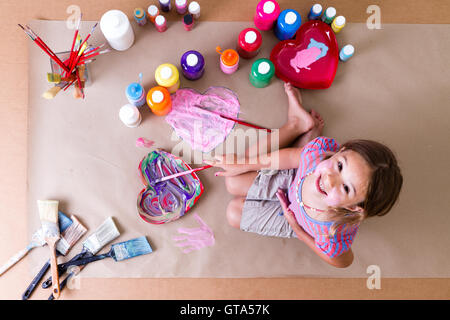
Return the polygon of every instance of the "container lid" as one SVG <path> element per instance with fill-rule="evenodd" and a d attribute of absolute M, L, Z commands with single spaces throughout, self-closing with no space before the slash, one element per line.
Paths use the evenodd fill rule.
<path fill-rule="evenodd" d="M 319 4 L 314 4 L 312 8 L 312 12 L 316 14 L 320 14 L 322 11 L 322 6 Z"/>
<path fill-rule="evenodd" d="M 137 100 L 141 97 L 143 93 L 143 89 L 141 85 L 138 83 L 134 83 L 136 82 L 129 84 L 126 90 L 126 95 L 133 100 Z"/>
<path fill-rule="evenodd" d="M 177 0 L 175 1 L 178 6 L 180 6 L 186 4 L 187 0 Z"/>
<path fill-rule="evenodd" d="M 258 72 L 261 74 L 267 74 L 270 70 L 270 66 L 268 62 L 264 61 L 262 62 L 258 65 Z"/>
<path fill-rule="evenodd" d="M 115 38 L 120 37 L 127 32 L 128 28 L 131 28 L 128 18 L 125 13 L 119 10 L 110 10 L 103 14 L 100 21 L 100 26 L 101 30 L 106 37 Z"/>
<path fill-rule="evenodd" d="M 159 0 L 160 3 L 165 4 L 169 3 L 171 1 L 169 0 Z"/>
<path fill-rule="evenodd" d="M 157 90 L 153 91 L 153 92 L 151 97 L 153 102 L 157 103 L 161 103 L 164 99 L 164 96 L 162 92 L 158 90 Z"/>
<path fill-rule="evenodd" d="M 158 25 L 162 25 L 164 24 L 166 20 L 164 16 L 160 15 L 158 15 L 155 19 L 155 23 Z"/>
<path fill-rule="evenodd" d="M 349 45 L 344 46 L 343 50 L 344 52 L 344 54 L 348 55 L 352 55 L 354 52 L 354 48 L 353 46 L 349 44 Z"/>
<path fill-rule="evenodd" d="M 251 44 L 255 42 L 257 38 L 257 34 L 253 31 L 251 30 L 246 32 L 244 37 L 245 41 L 246 42 L 250 44 Z"/>
<path fill-rule="evenodd" d="M 263 12 L 266 14 L 270 14 L 274 12 L 275 10 L 275 6 L 274 2 L 270 1 L 266 1 L 268 2 L 264 3 L 263 8 Z"/>
<path fill-rule="evenodd" d="M 341 26 L 345 25 L 346 20 L 344 16 L 339 16 L 335 18 L 334 23 L 337 26 Z"/>
<path fill-rule="evenodd" d="M 176 84 L 179 79 L 179 73 L 176 67 L 172 64 L 167 63 L 161 65 L 156 69 L 155 73 L 155 77 L 156 81 L 160 86 L 169 87 L 175 84 Z"/>
<path fill-rule="evenodd" d="M 155 16 L 159 13 L 158 8 L 154 5 L 150 5 L 148 8 L 148 14 L 151 16 Z"/>
<path fill-rule="evenodd" d="M 160 111 L 166 108 L 168 104 L 169 104 L 171 100 L 169 91 L 164 87 L 160 86 L 156 86 L 156 87 L 151 88 L 147 94 L 147 103 L 152 110 L 158 110 Z"/>
<path fill-rule="evenodd" d="M 189 4 L 188 8 L 189 12 L 194 13 L 199 13 L 200 11 L 200 6 L 197 1 L 193 1 Z"/>
<path fill-rule="evenodd" d="M 193 23 L 193 19 L 194 20 L 192 15 L 190 14 L 186 14 L 183 18 L 184 23 L 187 25 L 191 25 Z"/>
<path fill-rule="evenodd" d="M 253 63 L 251 70 L 251 74 L 259 79 L 269 79 L 273 77 L 275 72 L 275 68 L 273 64 L 269 59 L 266 58 L 262 58 L 257 60 Z"/>
<path fill-rule="evenodd" d="M 288 11 L 290 12 L 286 13 L 285 18 L 285 22 L 288 24 L 293 24 L 295 23 L 297 19 L 297 15 L 292 11 Z"/>
<path fill-rule="evenodd" d="M 129 104 L 122 106 L 119 112 L 119 117 L 124 124 L 129 125 L 134 125 L 139 121 L 140 115 L 138 109 L 134 106 L 130 104 Z"/>
<path fill-rule="evenodd" d="M 247 51 L 252 51 L 256 50 L 261 46 L 262 42 L 262 38 L 261 34 L 257 29 L 251 28 L 246 28 L 240 32 L 238 39 L 238 42 L 240 47 Z"/>
<path fill-rule="evenodd" d="M 239 60 L 239 56 L 238 54 L 235 50 L 231 49 L 226 49 L 221 55 L 221 59 L 223 63 L 227 66 L 233 66 L 237 64 Z"/>
<path fill-rule="evenodd" d="M 134 11 L 134 16 L 138 17 L 136 18 L 140 18 L 144 17 L 145 11 L 141 8 L 136 8 Z"/>
<path fill-rule="evenodd" d="M 197 55 L 193 53 L 191 53 L 187 55 L 186 60 L 187 65 L 191 67 L 196 66 L 198 64 L 198 60 L 199 60 Z"/>
<path fill-rule="evenodd" d="M 328 17 L 334 17 L 336 14 L 336 9 L 334 7 L 330 7 L 326 9 L 325 14 Z"/>

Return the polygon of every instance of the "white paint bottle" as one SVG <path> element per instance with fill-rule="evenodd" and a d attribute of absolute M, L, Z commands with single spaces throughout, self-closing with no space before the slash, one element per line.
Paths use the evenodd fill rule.
<path fill-rule="evenodd" d="M 134 128 L 139 126 L 142 120 L 141 114 L 140 113 L 137 107 L 130 104 L 129 104 L 122 106 L 119 112 L 119 117 L 124 124 L 128 127 Z"/>
<path fill-rule="evenodd" d="M 134 33 L 128 18 L 125 13 L 119 10 L 110 10 L 105 13 L 101 18 L 100 23 L 100 27 L 103 34 L 111 47 L 116 50 L 121 51 L 126 50 L 132 46 L 134 42 Z"/>

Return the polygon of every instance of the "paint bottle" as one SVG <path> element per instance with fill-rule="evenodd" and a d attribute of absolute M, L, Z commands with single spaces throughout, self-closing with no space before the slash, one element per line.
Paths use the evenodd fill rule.
<path fill-rule="evenodd" d="M 291 9 L 287 9 L 282 11 L 279 16 L 276 24 L 274 30 L 276 37 L 280 40 L 285 40 L 293 38 L 295 34 L 299 28 L 301 24 L 301 17 L 299 13 L 295 10 Z"/>
<path fill-rule="evenodd" d="M 339 16 L 335 18 L 332 23 L 331 26 L 334 32 L 337 33 L 341 31 L 345 25 L 346 21 L 345 17 L 343 16 Z"/>
<path fill-rule="evenodd" d="M 175 4 L 177 13 L 181 15 L 184 15 L 187 11 L 188 7 L 187 2 L 187 0 L 175 0 Z"/>
<path fill-rule="evenodd" d="M 256 13 L 254 17 L 254 21 L 255 25 L 259 30 L 266 31 L 272 29 L 280 13 L 280 7 L 278 3 L 274 0 L 261 0 L 257 5 L 256 9 Z"/>
<path fill-rule="evenodd" d="M 159 14 L 159 9 L 154 5 L 150 5 L 147 11 L 149 20 L 153 23 L 155 23 L 155 20 L 156 18 Z"/>
<path fill-rule="evenodd" d="M 353 56 L 354 52 L 355 51 L 353 46 L 349 44 L 347 45 L 345 45 L 340 51 L 339 56 L 340 60 L 344 62 L 346 61 Z"/>
<path fill-rule="evenodd" d="M 201 78 L 204 73 L 205 62 L 204 58 L 200 52 L 193 50 L 191 50 L 186 52 L 182 55 L 180 63 L 182 71 L 183 76 L 190 80 L 196 80 Z"/>
<path fill-rule="evenodd" d="M 189 13 L 193 15 L 194 19 L 196 19 L 196 20 L 200 18 L 200 6 L 198 2 L 194 1 L 192 1 L 189 5 L 188 7 Z"/>
<path fill-rule="evenodd" d="M 334 19 L 336 15 L 336 9 L 333 7 L 328 7 L 325 11 L 322 17 L 322 21 L 328 24 L 331 24 Z"/>
<path fill-rule="evenodd" d="M 139 126 L 142 120 L 142 117 L 138 109 L 134 106 L 130 104 L 128 104 L 121 107 L 119 113 L 119 117 L 122 122 L 128 127 L 132 127 L 133 128 Z"/>
<path fill-rule="evenodd" d="M 171 0 L 159 0 L 159 2 L 160 8 L 162 12 L 169 12 L 171 9 Z"/>
<path fill-rule="evenodd" d="M 159 15 L 155 18 L 155 26 L 158 32 L 163 32 L 167 30 L 167 24 L 165 16 Z"/>
<path fill-rule="evenodd" d="M 122 51 L 126 50 L 131 47 L 134 42 L 134 33 L 128 18 L 125 13 L 119 10 L 110 10 L 105 13 L 101 18 L 100 23 L 100 27 L 103 34 L 111 47 L 116 50 Z"/>
<path fill-rule="evenodd" d="M 231 74 L 238 70 L 239 63 L 239 57 L 238 53 L 234 50 L 232 49 L 228 49 L 222 52 L 221 53 L 221 49 L 218 45 L 218 47 L 216 47 L 216 53 L 217 51 L 220 55 L 220 66 L 222 71 L 227 74 Z"/>
<path fill-rule="evenodd" d="M 137 107 L 140 107 L 145 104 L 145 90 L 142 86 L 141 84 L 134 82 L 130 84 L 129 84 L 126 89 L 126 96 L 130 104 L 131 104 Z"/>
<path fill-rule="evenodd" d="M 263 88 L 268 86 L 275 73 L 275 68 L 272 62 L 269 59 L 263 58 L 255 61 L 252 66 L 250 74 L 249 79 L 252 85 L 257 88 Z"/>
<path fill-rule="evenodd" d="M 172 107 L 172 103 L 169 91 L 165 87 L 157 86 L 149 90 L 147 97 L 147 103 L 152 112 L 158 116 L 162 116 L 167 114 L 171 111 Z"/>
<path fill-rule="evenodd" d="M 134 18 L 138 25 L 140 26 L 144 26 L 147 22 L 147 20 L 145 10 L 144 10 L 141 8 L 136 8 L 134 11 Z"/>
<path fill-rule="evenodd" d="M 322 6 L 319 4 L 314 4 L 311 8 L 309 13 L 308 15 L 308 19 L 311 20 L 315 20 L 319 19 L 322 13 Z"/>
<path fill-rule="evenodd" d="M 194 19 L 192 15 L 190 14 L 186 14 L 183 18 L 183 26 L 186 31 L 191 31 L 193 29 L 194 23 Z"/>
<path fill-rule="evenodd" d="M 238 38 L 237 51 L 242 58 L 249 59 L 255 57 L 259 52 L 262 42 L 262 38 L 261 34 L 257 29 L 253 28 L 246 28 L 240 32 Z"/>
<path fill-rule="evenodd" d="M 167 88 L 169 93 L 173 93 L 177 91 L 180 85 L 179 73 L 177 69 L 174 65 L 169 63 L 159 65 L 155 72 L 155 78 L 158 85 Z"/>

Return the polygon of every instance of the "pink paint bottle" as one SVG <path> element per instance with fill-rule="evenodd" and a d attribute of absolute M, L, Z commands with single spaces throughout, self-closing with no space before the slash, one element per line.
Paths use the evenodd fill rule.
<path fill-rule="evenodd" d="M 187 0 L 175 0 L 175 4 L 177 13 L 181 15 L 184 15 L 187 11 L 188 9 Z"/>
<path fill-rule="evenodd" d="M 155 26 L 158 32 L 163 32 L 167 30 L 167 24 L 165 16 L 159 15 L 155 18 Z"/>
<path fill-rule="evenodd" d="M 216 47 L 216 52 L 217 52 L 221 55 L 220 58 L 220 66 L 222 71 L 227 74 L 231 74 L 238 70 L 239 62 L 239 57 L 238 53 L 234 50 L 232 49 L 228 49 L 222 52 L 221 53 L 221 49 L 218 45 L 218 47 Z"/>
<path fill-rule="evenodd" d="M 274 0 L 261 0 L 258 4 L 256 9 L 256 13 L 254 19 L 255 26 L 259 29 L 263 31 L 267 31 L 273 28 L 274 24 L 276 21 L 280 13 L 280 7 L 278 3 Z"/>
<path fill-rule="evenodd" d="M 251 28 L 246 28 L 240 32 L 238 39 L 237 50 L 240 56 L 245 59 L 249 59 L 255 57 L 258 53 L 260 49 L 262 42 L 262 37 L 260 33 L 257 29 Z"/>

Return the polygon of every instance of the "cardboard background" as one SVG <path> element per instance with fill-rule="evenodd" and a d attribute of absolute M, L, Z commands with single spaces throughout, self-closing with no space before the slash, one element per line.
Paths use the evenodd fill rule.
<path fill-rule="evenodd" d="M 89 279 L 88 283 L 82 282 L 82 290 L 75 290 L 65 294 L 63 298 L 111 298 L 194 299 L 246 299 L 355 298 L 383 298 L 387 299 L 406 298 L 437 298 L 443 299 L 449 297 L 449 279 L 382 279 L 382 290 L 368 290 L 365 285 L 366 279 L 311 279 L 296 278 L 292 279 L 158 279 L 133 280 L 129 279 Z M 29 40 L 15 24 L 25 23 L 32 19 L 63 19 L 68 16 L 64 11 L 71 2 L 67 1 L 2 1 L 1 15 L 3 23 L 0 68 L 5 82 L 0 91 L 1 117 L 1 139 L 2 155 L 0 159 L 0 174 L 2 182 L 0 196 L 2 223 L 5 230 L 0 235 L 2 246 L 0 261 L 4 261 L 12 254 L 26 245 L 28 237 L 26 233 L 16 232 L 26 228 L 26 203 L 24 194 L 26 189 L 26 168 L 27 89 L 27 44 Z M 408 12 L 404 11 L 401 1 L 386 1 L 379 4 L 382 9 L 382 22 L 409 23 L 450 23 L 443 13 L 448 11 L 448 5 L 439 1 L 408 1 Z M 209 1 L 199 1 L 202 6 L 202 19 L 215 21 L 251 19 L 257 1 L 247 3 L 245 8 L 233 6 L 234 10 L 218 10 L 220 3 Z M 26 263 L 22 262 L 1 278 L 0 297 L 12 299 L 18 298 L 31 279 L 26 273 Z M 108 9 L 115 8 L 130 12 L 136 5 L 147 6 L 141 1 L 98 1 L 93 5 L 85 1 L 78 1 L 81 8 L 90 8 L 84 10 L 84 20 L 97 19 Z M 340 11 L 344 12 L 349 22 L 363 22 L 368 15 L 364 11 L 370 3 L 366 1 L 358 1 L 357 7 L 350 1 L 321 2 L 324 6 L 333 5 Z M 295 1 L 279 1 L 282 7 L 292 7 L 305 13 L 311 4 L 299 4 Z M 33 298 L 46 298 L 46 293 L 36 292 Z M 447 155 L 444 150 L 440 157 Z"/>

